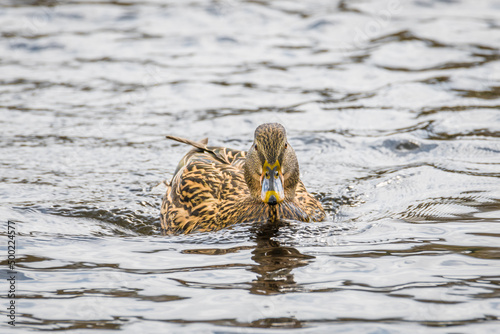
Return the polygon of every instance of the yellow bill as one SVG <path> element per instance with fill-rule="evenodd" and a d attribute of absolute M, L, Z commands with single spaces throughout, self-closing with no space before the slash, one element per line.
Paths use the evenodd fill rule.
<path fill-rule="evenodd" d="M 263 202 L 268 204 L 273 205 L 280 203 L 284 200 L 285 194 L 284 196 L 283 178 L 280 165 L 278 160 L 271 166 L 267 161 L 264 163 L 262 176 L 261 177 L 261 198 Z"/>

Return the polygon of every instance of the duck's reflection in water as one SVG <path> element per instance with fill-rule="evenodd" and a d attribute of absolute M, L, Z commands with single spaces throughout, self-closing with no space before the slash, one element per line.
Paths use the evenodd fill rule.
<path fill-rule="evenodd" d="M 261 224 L 255 231 L 255 236 L 256 246 L 252 253 L 252 258 L 257 264 L 250 269 L 258 275 L 251 285 L 250 292 L 254 294 L 267 295 L 281 293 L 301 291 L 302 289 L 294 280 L 293 269 L 305 266 L 315 257 L 302 254 L 295 248 L 281 246 L 279 242 L 273 239 L 277 234 L 279 229 L 284 223 Z"/>
<path fill-rule="evenodd" d="M 302 291 L 303 287 L 297 284 L 294 279 L 293 269 L 305 266 L 316 257 L 302 254 L 296 249 L 292 247 L 281 246 L 279 241 L 274 240 L 278 235 L 279 228 L 287 224 L 286 222 L 274 222 L 272 223 L 261 223 L 251 228 L 252 234 L 252 239 L 256 242 L 256 246 L 240 246 L 228 248 L 188 249 L 181 251 L 185 254 L 224 255 L 231 253 L 235 253 L 245 250 L 251 250 L 252 257 L 251 258 L 256 264 L 250 266 L 248 270 L 257 274 L 256 278 L 249 283 L 249 289 L 250 293 L 262 295 L 269 295 L 290 292 Z"/>
<path fill-rule="evenodd" d="M 266 296 L 301 291 L 305 288 L 295 282 L 293 270 L 307 265 L 316 257 L 302 254 L 296 249 L 292 247 L 281 246 L 280 242 L 276 240 L 280 228 L 286 228 L 286 222 L 256 224 L 250 228 L 251 237 L 256 244 L 226 248 L 194 249 L 183 250 L 184 254 L 223 255 L 251 250 L 253 265 L 245 265 L 245 269 L 257 274 L 253 280 L 244 284 L 232 285 L 232 284 L 224 286 L 219 284 L 213 285 L 196 282 L 188 282 L 184 280 L 178 280 L 184 285 L 189 286 L 217 288 L 227 288 L 231 289 L 243 287 L 253 294 Z M 304 326 L 304 322 L 293 317 L 268 317 L 261 313 L 258 318 L 253 317 L 249 322 L 239 322 L 234 319 L 229 321 L 229 325 L 257 328 L 300 328 Z M 228 268 L 225 264 L 222 268 Z M 214 266 L 207 266 L 213 269 Z"/>

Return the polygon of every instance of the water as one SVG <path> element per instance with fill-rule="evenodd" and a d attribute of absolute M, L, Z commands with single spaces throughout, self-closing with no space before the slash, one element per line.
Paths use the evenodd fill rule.
<path fill-rule="evenodd" d="M 228 332 L 269 333 L 290 328 L 302 333 L 499 333 L 500 306 L 500 4 L 496 1 L 285 1 L 159 1 L 105 1 L 6 0 L 0 6 L 0 172 L 2 279 L 7 275 L 7 220 L 14 221 L 17 231 L 17 302 L 16 330 L 6 323 L 7 285 L 2 283 L 1 332 L 64 330 L 74 333 L 110 329 L 128 332 Z M 163 139 L 168 134 L 199 140 L 208 136 L 211 144 L 247 150 L 256 127 L 263 122 L 281 122 L 286 128 L 298 157 L 304 183 L 322 202 L 329 215 L 323 223 L 289 222 L 280 227 L 240 225 L 217 232 L 165 237 L 160 235 L 159 213 L 164 180 L 169 178 L 188 147 Z"/>

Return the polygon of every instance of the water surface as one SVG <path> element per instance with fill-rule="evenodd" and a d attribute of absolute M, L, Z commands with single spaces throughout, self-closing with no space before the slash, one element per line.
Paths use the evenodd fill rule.
<path fill-rule="evenodd" d="M 341 331 L 347 333 L 498 333 L 500 314 L 500 8 L 498 1 L 291 1 L 194 0 L 190 1 L 105 1 L 9 0 L 0 4 L 0 191 L 1 251 L 7 255 L 7 219 L 17 223 L 17 329 L 7 326 L 5 306 L 2 310 L 1 332 L 62 330 L 76 333 L 106 329 L 128 332 L 231 332 L 268 333 L 290 328 L 303 333 Z M 197 140 L 208 137 L 211 144 L 248 150 L 256 127 L 263 122 L 280 122 L 285 126 L 300 163 L 302 180 L 328 211 L 327 221 L 319 223 L 286 222 L 281 226 L 242 224 L 218 232 L 166 237 L 160 234 L 159 215 L 163 186 L 188 148 L 165 139 L 166 133 Z M 6 274 L 6 256 L 2 255 L 2 279 Z M 2 305 L 9 303 L 2 288 Z"/>

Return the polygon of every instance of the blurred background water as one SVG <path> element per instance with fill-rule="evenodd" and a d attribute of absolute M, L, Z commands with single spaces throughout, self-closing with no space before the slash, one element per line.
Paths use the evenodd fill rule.
<path fill-rule="evenodd" d="M 287 328 L 303 333 L 340 331 L 350 333 L 499 333 L 500 307 L 500 1 L 419 0 L 339 1 L 249 0 L 115 0 L 3 0 L 0 6 L 0 201 L 2 279 L 7 275 L 7 220 L 17 222 L 17 324 L 14 330 L 7 323 L 7 285 L 3 283 L 0 332 L 66 330 L 74 333 L 109 329 L 127 332 L 192 332 L 265 333 Z M 245 150 L 250 146 L 255 128 L 266 121 L 283 123 L 300 162 L 302 179 L 329 212 L 327 221 L 320 223 L 290 222 L 280 227 L 241 225 L 213 233 L 165 237 L 159 232 L 159 210 L 164 188 L 160 182 L 171 177 L 176 165 L 188 147 L 164 140 L 166 133 L 193 139 L 210 138 L 210 144 Z"/>

